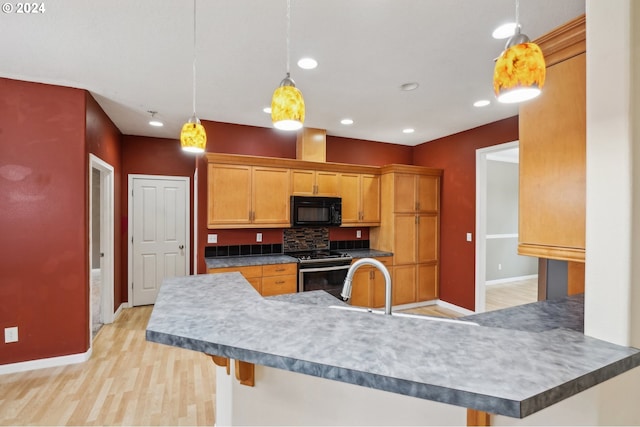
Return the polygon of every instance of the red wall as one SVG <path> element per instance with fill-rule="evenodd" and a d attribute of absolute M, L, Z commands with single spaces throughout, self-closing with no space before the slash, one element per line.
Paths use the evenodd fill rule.
<path fill-rule="evenodd" d="M 331 136 L 327 136 L 326 152 L 327 162 L 354 164 L 376 166 L 381 166 L 389 164 L 412 164 L 413 147 L 394 144 L 339 137 Z"/>
<path fill-rule="evenodd" d="M 209 121 L 201 121 L 207 133 L 207 152 L 285 158 L 296 159 L 296 133 L 276 130 L 272 128 L 266 128 Z"/>
<path fill-rule="evenodd" d="M 0 79 L 0 209 L 0 331 L 7 327 L 19 326 L 19 342 L 7 344 L 0 342 L 0 364 L 4 364 L 85 352 L 89 347 L 88 242 L 88 163 L 85 144 L 85 92 L 81 90 L 5 79 Z"/>
<path fill-rule="evenodd" d="M 125 302 L 128 298 L 128 200 L 129 190 L 128 186 L 129 174 L 159 175 L 189 177 L 190 181 L 190 194 L 193 194 L 193 179 L 196 161 L 196 156 L 183 151 L 180 146 L 179 140 L 125 135 L 122 139 L 122 190 L 120 202 L 121 206 L 121 255 L 123 267 L 121 273 L 121 292 Z M 192 224 L 193 210 L 193 198 L 190 196 L 190 215 L 188 219 Z M 193 223 L 190 227 L 191 252 L 193 255 Z M 192 267 L 192 261 L 189 261 L 190 272 Z"/>
<path fill-rule="evenodd" d="M 414 164 L 444 169 L 441 193 L 442 212 L 441 217 L 441 238 L 440 299 L 471 310 L 475 308 L 475 238 L 473 242 L 466 242 L 466 233 L 471 232 L 475 236 L 475 205 L 476 149 L 518 140 L 518 117 L 516 116 L 416 146 L 413 153 Z"/>
<path fill-rule="evenodd" d="M 121 209 L 121 191 L 122 187 L 121 166 L 121 133 L 91 95 L 87 91 L 86 96 L 86 143 L 88 151 L 107 163 L 114 168 L 114 265 L 114 312 L 122 303 L 127 301 L 126 294 L 126 281 L 121 280 L 123 262 L 121 249 L 122 241 L 127 236 L 122 236 L 120 215 Z M 124 287 L 125 293 L 121 292 Z"/>

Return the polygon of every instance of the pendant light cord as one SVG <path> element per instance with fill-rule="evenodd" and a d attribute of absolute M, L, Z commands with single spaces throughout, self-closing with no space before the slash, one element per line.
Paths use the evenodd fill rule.
<path fill-rule="evenodd" d="M 519 32 L 520 25 L 519 18 L 519 0 L 516 0 L 516 31 Z"/>
<path fill-rule="evenodd" d="M 194 0 L 193 9 L 193 71 L 193 116 L 196 117 L 196 0 Z"/>
<path fill-rule="evenodd" d="M 290 0 L 287 0 L 287 12 L 286 17 L 287 21 L 286 32 L 286 71 L 288 77 L 290 74 L 290 12 L 291 7 L 290 2 Z"/>

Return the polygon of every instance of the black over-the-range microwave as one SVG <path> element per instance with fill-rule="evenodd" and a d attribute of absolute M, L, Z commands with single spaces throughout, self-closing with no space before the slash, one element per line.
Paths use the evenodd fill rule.
<path fill-rule="evenodd" d="M 291 196 L 290 204 L 291 208 L 291 227 L 340 226 L 342 219 L 342 200 L 338 197 Z"/>

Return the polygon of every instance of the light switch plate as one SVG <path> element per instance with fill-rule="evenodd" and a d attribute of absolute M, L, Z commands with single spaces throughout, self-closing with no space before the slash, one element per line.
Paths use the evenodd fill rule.
<path fill-rule="evenodd" d="M 472 240 L 472 233 L 466 233 L 466 240 L 467 242 L 471 242 Z"/>
<path fill-rule="evenodd" d="M 209 243 L 217 243 L 217 234 L 208 234 L 207 241 Z"/>
<path fill-rule="evenodd" d="M 262 233 L 256 233 L 256 242 L 262 242 Z"/>
<path fill-rule="evenodd" d="M 358 239 L 362 237 L 361 230 L 357 230 L 356 233 L 356 238 L 358 238 Z"/>

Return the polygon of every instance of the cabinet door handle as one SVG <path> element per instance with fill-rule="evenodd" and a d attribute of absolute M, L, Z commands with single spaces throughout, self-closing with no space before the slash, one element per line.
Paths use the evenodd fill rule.
<path fill-rule="evenodd" d="M 276 281 L 275 284 L 280 285 L 285 283 L 285 281 L 279 280 L 281 281 Z"/>
<path fill-rule="evenodd" d="M 419 218 L 417 214 L 415 217 L 415 224 L 418 224 L 419 220 L 417 219 Z"/>
<path fill-rule="evenodd" d="M 279 272 L 285 271 L 285 268 L 279 268 L 274 271 Z"/>
<path fill-rule="evenodd" d="M 418 212 L 420 209 L 420 202 L 418 202 L 416 204 Z"/>

